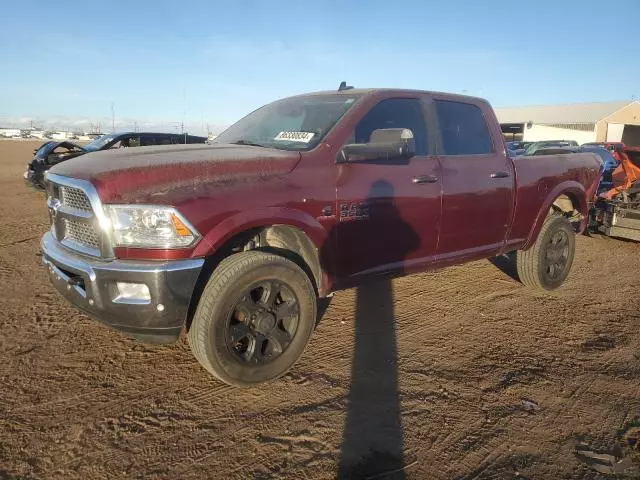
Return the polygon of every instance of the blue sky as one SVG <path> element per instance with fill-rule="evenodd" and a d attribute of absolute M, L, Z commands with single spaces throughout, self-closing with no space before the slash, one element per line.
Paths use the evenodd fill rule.
<path fill-rule="evenodd" d="M 289 94 L 336 88 L 341 80 L 360 87 L 401 87 L 459 92 L 482 96 L 499 106 L 615 100 L 640 96 L 640 38 L 633 22 L 640 17 L 639 0 L 524 1 L 454 0 L 431 2 L 427 0 L 309 1 L 135 1 L 22 1 L 3 2 L 0 24 L 1 65 L 0 84 L 0 124 L 34 119 L 78 124 L 98 119 L 109 126 L 113 101 L 119 126 L 136 121 L 142 126 L 161 126 L 166 130 L 185 120 L 193 131 L 208 123 L 214 130 L 232 122 L 262 104 Z"/>

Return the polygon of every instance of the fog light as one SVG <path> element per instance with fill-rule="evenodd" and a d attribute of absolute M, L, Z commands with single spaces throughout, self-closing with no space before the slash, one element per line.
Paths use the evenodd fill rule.
<path fill-rule="evenodd" d="M 119 303 L 150 303 L 150 292 L 148 286 L 145 284 L 139 283 L 117 282 L 116 285 L 117 295 L 114 299 L 114 302 Z"/>

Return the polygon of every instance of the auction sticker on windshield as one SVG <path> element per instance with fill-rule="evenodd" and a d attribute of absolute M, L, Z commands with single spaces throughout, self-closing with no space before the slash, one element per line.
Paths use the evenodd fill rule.
<path fill-rule="evenodd" d="M 286 131 L 282 131 L 273 139 L 283 141 L 292 141 L 296 142 L 309 143 L 316 133 L 310 132 Z"/>

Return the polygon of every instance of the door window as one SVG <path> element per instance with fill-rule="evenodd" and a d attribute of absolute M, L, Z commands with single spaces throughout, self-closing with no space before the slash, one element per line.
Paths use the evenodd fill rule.
<path fill-rule="evenodd" d="M 473 104 L 450 101 L 435 100 L 435 105 L 442 141 L 443 155 L 473 155 L 493 153 L 493 146 L 483 114 L 479 107 Z"/>
<path fill-rule="evenodd" d="M 407 99 L 400 98 L 396 99 L 389 99 L 383 100 L 371 109 L 360 121 L 356 126 L 352 136 L 354 141 L 349 143 L 369 143 L 373 130 L 395 128 L 403 128 L 410 129 L 413 133 L 417 155 L 428 155 L 428 150 L 427 131 L 421 103 L 419 99 Z"/>
<path fill-rule="evenodd" d="M 123 142 L 123 146 L 135 147 L 139 147 L 140 145 L 140 137 L 138 136 L 132 136 L 127 139 Z"/>

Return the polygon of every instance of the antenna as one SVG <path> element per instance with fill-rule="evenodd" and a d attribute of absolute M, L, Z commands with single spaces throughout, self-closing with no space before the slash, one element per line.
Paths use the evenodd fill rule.
<path fill-rule="evenodd" d="M 342 81 L 339 86 L 338 91 L 341 92 L 339 91 L 349 90 L 355 88 L 352 86 L 348 86 L 346 82 L 347 81 Z"/>

